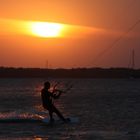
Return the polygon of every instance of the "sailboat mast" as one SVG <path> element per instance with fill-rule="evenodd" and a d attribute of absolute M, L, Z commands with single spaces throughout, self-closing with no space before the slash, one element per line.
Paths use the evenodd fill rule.
<path fill-rule="evenodd" d="M 47 70 L 49 68 L 49 64 L 48 60 L 46 60 L 45 67 Z"/>
<path fill-rule="evenodd" d="M 135 67 L 135 52 L 133 48 L 132 53 L 132 69 L 136 68 Z"/>

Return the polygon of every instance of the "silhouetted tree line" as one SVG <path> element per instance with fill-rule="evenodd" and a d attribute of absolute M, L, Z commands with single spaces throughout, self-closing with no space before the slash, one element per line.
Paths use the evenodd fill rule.
<path fill-rule="evenodd" d="M 29 68 L 16 68 L 0 67 L 0 78 L 132 78 L 140 78 L 140 69 L 135 70 L 131 69 L 123 68 L 106 68 L 108 69 L 100 68 L 80 68 L 64 69 L 58 68 L 60 69 L 53 69 Z"/>

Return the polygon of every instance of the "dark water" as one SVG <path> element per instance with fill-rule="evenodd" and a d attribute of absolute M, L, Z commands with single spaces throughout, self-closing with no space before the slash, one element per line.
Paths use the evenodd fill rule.
<path fill-rule="evenodd" d="M 72 84 L 72 89 L 68 92 L 62 95 L 60 99 L 56 101 L 56 105 L 65 116 L 71 116 L 79 118 L 79 123 L 75 124 L 65 124 L 50 126 L 38 121 L 31 121 L 40 119 L 39 116 L 48 116 L 48 113 L 42 108 L 41 103 L 40 92 L 43 83 L 46 79 L 0 79 L 0 139 L 32 139 L 36 140 L 53 139 L 59 140 L 60 139 L 65 140 L 70 139 L 83 140 L 87 139 L 90 140 L 94 139 L 95 140 L 136 140 L 140 139 L 140 80 L 136 79 L 49 79 L 53 85 L 55 83 L 60 81 L 59 88 L 64 89 Z M 15 119 L 17 121 L 10 121 Z M 21 121 L 23 119 L 26 121 Z M 9 122 L 5 120 L 10 120 Z"/>

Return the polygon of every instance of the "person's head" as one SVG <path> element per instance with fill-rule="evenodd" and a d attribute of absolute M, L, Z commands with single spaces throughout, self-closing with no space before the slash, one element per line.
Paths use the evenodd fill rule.
<path fill-rule="evenodd" d="M 51 88 L 50 87 L 50 83 L 48 81 L 44 83 L 44 87 L 47 89 Z"/>

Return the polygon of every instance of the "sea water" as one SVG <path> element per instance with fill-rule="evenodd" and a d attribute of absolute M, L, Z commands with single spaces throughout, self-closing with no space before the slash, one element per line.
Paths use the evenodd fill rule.
<path fill-rule="evenodd" d="M 78 140 L 93 140 L 131 140 L 140 139 L 140 79 L 38 79 L 34 78 L 30 79 L 22 79 L 0 79 L 0 139 L 26 139 L 43 140 L 47 139 L 66 140 L 68 139 L 73 140 L 73 139 Z M 65 116 L 77 117 L 79 119 L 79 123 L 73 124 L 65 124 L 55 125 L 51 126 L 38 121 L 31 121 L 34 120 L 39 120 L 40 116 L 45 117 L 49 117 L 47 111 L 43 109 L 40 94 L 43 84 L 47 80 L 49 80 L 53 86 L 57 84 L 57 88 L 64 90 L 70 86 L 69 90 L 65 93 L 63 93 L 60 99 L 54 101 L 55 105 L 62 113 Z"/>

